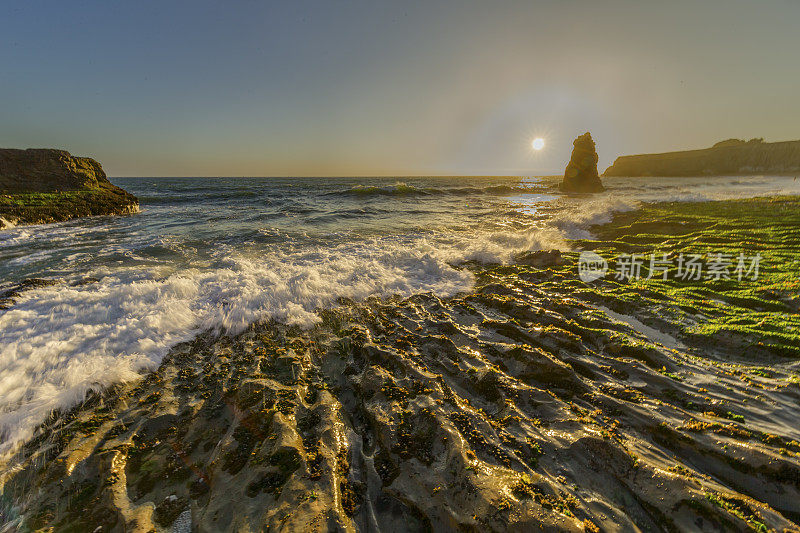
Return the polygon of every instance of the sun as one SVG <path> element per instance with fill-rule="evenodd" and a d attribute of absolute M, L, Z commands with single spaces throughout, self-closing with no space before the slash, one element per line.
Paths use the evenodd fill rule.
<path fill-rule="evenodd" d="M 543 138 L 536 138 L 532 141 L 531 145 L 533 149 L 538 151 L 543 149 L 545 143 Z"/>

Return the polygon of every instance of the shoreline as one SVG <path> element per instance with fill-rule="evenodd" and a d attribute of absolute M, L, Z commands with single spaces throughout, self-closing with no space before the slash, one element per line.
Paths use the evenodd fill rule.
<path fill-rule="evenodd" d="M 800 196 L 711 202 L 648 204 L 591 229 L 597 238 L 573 243 L 608 258 L 613 270 L 615 254 L 658 251 L 725 252 L 764 250 L 764 278 L 741 284 L 603 280 L 589 285 L 576 278 L 577 251 L 564 254 L 564 264 L 465 265 L 477 277 L 474 290 L 448 299 L 425 294 L 404 298 L 370 299 L 319 312 L 323 323 L 309 330 L 262 322 L 233 337 L 205 334 L 173 348 L 158 368 L 137 382 L 113 386 L 64 414 L 54 416 L 10 459 L 20 467 L 2 474 L 2 497 L 23 509 L 0 508 L 0 518 L 22 510 L 30 527 L 158 526 L 167 528 L 182 516 L 208 529 L 258 524 L 303 528 L 333 524 L 343 527 L 391 526 L 395 517 L 432 529 L 448 524 L 495 529 L 544 525 L 572 531 L 619 524 L 644 528 L 667 522 L 676 528 L 695 527 L 698 519 L 736 529 L 751 527 L 798 527 L 800 493 L 793 476 L 800 475 L 800 437 L 795 403 L 800 390 L 796 268 Z M 680 341 L 687 349 L 664 345 L 637 322 Z"/>

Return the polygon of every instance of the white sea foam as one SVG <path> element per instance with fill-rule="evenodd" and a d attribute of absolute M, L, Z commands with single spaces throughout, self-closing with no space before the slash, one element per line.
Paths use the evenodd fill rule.
<path fill-rule="evenodd" d="M 636 208 L 642 201 L 738 198 L 772 194 L 800 194 L 800 184 L 786 179 L 763 178 L 737 183 L 733 177 L 709 184 L 708 180 L 687 180 L 665 184 L 633 180 L 605 180 L 610 191 L 587 199 L 558 198 L 557 211 L 522 230 L 513 225 L 482 230 L 357 240 L 332 247 L 272 246 L 218 250 L 216 261 L 191 268 L 150 267 L 146 270 L 105 266 L 88 273 L 100 280 L 84 286 L 55 285 L 25 291 L 11 309 L 0 311 L 0 453 L 31 436 L 33 430 L 54 408 L 75 406 L 89 390 L 138 378 L 141 371 L 155 368 L 173 345 L 212 327 L 236 333 L 254 321 L 272 319 L 308 327 L 320 320 L 314 310 L 333 305 L 338 297 L 361 298 L 397 294 L 404 296 L 429 291 L 445 297 L 471 289 L 474 280 L 470 271 L 457 267 L 462 261 L 507 262 L 519 251 L 570 247 L 567 239 L 588 237 L 589 226 L 610 221 L 613 213 Z M 17 228 L 6 233 L 6 243 L 46 239 L 68 241 L 76 231 L 99 231 L 82 227 L 51 226 L 38 232 Z"/>
<path fill-rule="evenodd" d="M 93 273 L 102 279 L 89 285 L 44 287 L 24 292 L 13 307 L 0 315 L 0 369 L 0 433 L 3 449 L 29 437 L 37 424 L 54 408 L 71 406 L 80 401 L 88 390 L 138 378 L 140 371 L 155 368 L 173 345 L 210 328 L 236 333 L 258 320 L 272 319 L 308 327 L 320 320 L 314 310 L 333 305 L 339 296 L 359 300 L 376 295 L 408 295 L 428 291 L 446 297 L 471 288 L 474 280 L 470 271 L 452 266 L 463 261 L 497 262 L 508 261 L 517 251 L 567 246 L 559 230 L 553 229 L 498 232 L 477 235 L 450 236 L 442 242 L 420 239 L 412 243 L 378 239 L 340 245 L 334 249 L 316 248 L 287 252 L 276 248 L 248 254 L 234 252 L 211 269 L 187 269 L 157 280 L 140 271 L 115 272 L 107 269 Z"/>
<path fill-rule="evenodd" d="M 755 177 L 655 178 L 604 178 L 604 183 L 607 188 L 605 192 L 586 198 L 565 200 L 564 208 L 552 220 L 551 224 L 562 230 L 566 238 L 572 239 L 591 238 L 591 233 L 587 230 L 591 225 L 608 223 L 612 220 L 614 213 L 628 211 L 638 208 L 642 203 L 655 202 L 697 202 L 713 200 L 743 199 L 764 196 L 791 195 L 800 195 L 800 180 L 796 180 L 791 177 L 759 176 Z"/>
<path fill-rule="evenodd" d="M 616 197 L 607 193 L 577 204 L 573 202 L 554 217 L 550 223 L 561 231 L 564 237 L 568 239 L 585 239 L 593 237 L 588 229 L 594 225 L 609 223 L 615 213 L 629 211 L 637 208 L 642 202 L 634 198 Z"/>
<path fill-rule="evenodd" d="M 411 248 L 386 242 L 372 241 L 330 250 L 319 248 L 291 254 L 273 250 L 270 255 L 236 253 L 211 269 L 179 271 L 163 279 L 149 279 L 141 272 L 127 271 L 104 275 L 98 282 L 81 286 L 50 286 L 24 292 L 13 307 L 0 315 L 0 369 L 0 431 L 4 448 L 29 437 L 33 429 L 53 408 L 70 406 L 80 401 L 88 390 L 136 378 L 139 371 L 156 367 L 171 346 L 212 327 L 236 333 L 254 321 L 270 318 L 307 327 L 320 320 L 313 310 L 332 305 L 339 296 L 361 299 L 374 295 L 407 294 L 430 291 L 445 297 L 472 287 L 473 274 L 447 264 L 458 255 L 455 250 L 443 251 L 423 240 Z M 476 253 L 464 247 L 465 254 Z"/>

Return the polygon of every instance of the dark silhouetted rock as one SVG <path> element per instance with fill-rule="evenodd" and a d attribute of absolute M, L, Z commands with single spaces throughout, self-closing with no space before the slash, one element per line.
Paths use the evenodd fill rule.
<path fill-rule="evenodd" d="M 570 161 L 566 168 L 564 178 L 560 187 L 562 191 L 582 193 L 599 192 L 604 190 L 598 174 L 597 166 L 598 158 L 595 148 L 595 144 L 589 132 L 577 137 L 573 143 L 574 147 Z"/>
<path fill-rule="evenodd" d="M 711 148 L 674 152 L 625 156 L 618 157 L 610 167 L 604 172 L 603 176 L 624 176 L 628 177 L 643 176 L 683 177 L 688 176 L 720 176 L 766 174 L 781 175 L 797 175 L 800 171 L 800 140 L 769 143 L 765 143 L 762 138 L 755 138 L 748 141 L 737 139 L 728 139 L 714 144 Z"/>

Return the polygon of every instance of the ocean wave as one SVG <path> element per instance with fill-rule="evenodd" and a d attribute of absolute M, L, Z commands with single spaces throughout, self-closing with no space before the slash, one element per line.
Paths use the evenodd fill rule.
<path fill-rule="evenodd" d="M 630 211 L 636 209 L 642 202 L 636 198 L 619 197 L 612 195 L 600 195 L 582 202 L 574 203 L 555 214 L 548 220 L 548 224 L 559 230 L 565 239 L 590 239 L 594 237 L 590 230 L 592 226 L 611 222 L 614 213 Z"/>
<path fill-rule="evenodd" d="M 236 333 L 256 321 L 274 320 L 306 327 L 318 322 L 317 309 L 334 306 L 340 297 L 362 300 L 371 296 L 410 295 L 427 292 L 446 297 L 473 288 L 473 274 L 463 266 L 464 261 L 509 262 L 518 252 L 542 249 L 570 249 L 569 239 L 590 237 L 591 225 L 610 221 L 614 213 L 634 209 L 643 201 L 758 196 L 773 190 L 790 193 L 798 185 L 769 181 L 735 186 L 728 180 L 703 185 L 702 181 L 675 182 L 671 190 L 649 190 L 644 182 L 607 180 L 608 192 L 579 200 L 561 197 L 547 203 L 536 217 L 495 217 L 466 228 L 472 219 L 459 220 L 459 228 L 424 228 L 430 231 L 366 238 L 310 239 L 274 228 L 253 228 L 262 237 L 243 235 L 212 241 L 213 257 L 189 268 L 178 264 L 167 267 L 147 265 L 128 268 L 109 259 L 80 275 L 99 279 L 87 285 L 38 287 L 22 293 L 11 308 L 0 312 L 0 452 L 30 437 L 35 427 L 55 408 L 69 408 L 89 392 L 117 382 L 137 379 L 142 371 L 156 368 L 171 347 L 208 329 Z M 146 232 L 130 241 L 107 238 L 108 224 L 100 228 L 61 225 L 32 230 L 16 228 L 4 235 L 5 245 L 46 240 L 72 242 L 80 231 L 105 244 L 94 255 L 124 254 L 127 246 L 171 246 L 153 240 Z M 513 185 L 477 187 L 421 188 L 399 183 L 386 187 L 354 187 L 335 194 L 434 195 L 534 193 L 536 188 Z M 144 248 L 156 255 L 169 253 L 158 248 Z M 247 243 L 223 245 L 246 237 Z M 346 215 L 360 217 L 360 210 Z"/>
<path fill-rule="evenodd" d="M 274 200 L 264 196 L 258 191 L 239 190 L 229 191 L 212 190 L 207 192 L 189 191 L 181 193 L 147 194 L 137 196 L 141 205 L 166 205 L 189 204 L 201 202 L 214 202 L 261 197 L 258 202 L 264 205 L 270 205 L 274 204 Z"/>
<path fill-rule="evenodd" d="M 437 241 L 426 236 L 414 238 L 385 237 L 330 246 L 307 247 L 287 250 L 285 244 L 247 255 L 231 250 L 220 250 L 214 268 L 181 270 L 161 279 L 146 276 L 140 269 L 121 271 L 108 268 L 91 274 L 100 280 L 89 285 L 41 287 L 23 293 L 13 307 L 0 313 L 3 342 L 0 346 L 0 452 L 30 437 L 34 429 L 53 409 L 73 406 L 89 392 L 117 382 L 138 379 L 140 371 L 155 369 L 171 347 L 209 329 L 237 333 L 256 321 L 272 319 L 308 328 L 318 321 L 317 309 L 334 306 L 340 297 L 362 300 L 371 296 L 410 295 L 428 292 L 447 297 L 472 288 L 474 281 L 471 271 L 457 266 L 465 261 L 508 262 L 516 251 L 568 246 L 557 229 L 535 228 L 527 232 L 490 232 L 480 235 L 451 235 Z"/>
<path fill-rule="evenodd" d="M 480 187 L 460 187 L 447 189 L 443 191 L 443 193 L 455 195 L 479 195 L 483 194 L 492 195 L 507 195 L 519 193 L 530 192 L 541 189 L 541 187 L 525 186 L 499 185 L 490 185 L 492 186 Z"/>
<path fill-rule="evenodd" d="M 341 190 L 326 193 L 326 196 L 353 196 L 357 197 L 388 196 L 402 197 L 407 196 L 423 196 L 446 195 L 458 196 L 481 195 L 507 195 L 542 191 L 547 189 L 539 184 L 517 185 L 492 185 L 481 187 L 419 187 L 401 182 L 385 186 L 363 185 L 357 185 Z"/>
<path fill-rule="evenodd" d="M 326 194 L 326 196 L 354 196 L 358 197 L 379 196 L 402 196 L 425 195 L 434 194 L 438 189 L 426 188 L 420 188 L 400 182 L 395 184 L 386 186 L 378 186 L 356 185 L 343 190 L 335 191 Z"/>
<path fill-rule="evenodd" d="M 611 211 L 625 207 L 613 202 L 599 202 L 594 210 L 565 208 L 562 222 L 525 228 L 489 226 L 479 229 L 414 233 L 312 244 L 307 239 L 291 240 L 279 232 L 274 241 L 251 249 L 221 246 L 211 267 L 182 269 L 159 278 L 160 269 L 124 269 L 107 266 L 88 274 L 100 281 L 86 285 L 41 287 L 25 292 L 10 309 L 0 312 L 0 328 L 4 333 L 0 356 L 0 453 L 29 438 L 38 424 L 54 409 L 71 407 L 83 399 L 89 390 L 97 390 L 114 383 L 138 379 L 141 372 L 156 368 L 171 347 L 209 329 L 236 334 L 255 322 L 271 319 L 308 328 L 319 321 L 317 310 L 335 306 L 341 297 L 360 300 L 373 296 L 407 296 L 427 292 L 446 297 L 473 288 L 473 273 L 459 266 L 465 262 L 506 263 L 521 251 L 557 248 L 567 250 L 569 229 L 608 218 Z"/>

